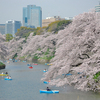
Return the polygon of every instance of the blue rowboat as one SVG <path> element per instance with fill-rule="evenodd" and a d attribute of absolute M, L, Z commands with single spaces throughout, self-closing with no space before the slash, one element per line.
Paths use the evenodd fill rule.
<path fill-rule="evenodd" d="M 11 79 L 5 78 L 5 80 L 13 80 Z"/>
<path fill-rule="evenodd" d="M 69 73 L 67 74 L 61 74 L 64 75 L 69 76 L 73 74 Z"/>
<path fill-rule="evenodd" d="M 17 62 L 17 60 L 14 61 Z"/>
<path fill-rule="evenodd" d="M 21 62 L 25 62 L 27 61 L 23 61 Z"/>
<path fill-rule="evenodd" d="M 47 70 L 43 70 L 43 72 L 47 72 Z"/>
<path fill-rule="evenodd" d="M 33 66 L 31 64 L 27 64 L 27 66 Z"/>
<path fill-rule="evenodd" d="M 43 83 L 48 84 L 49 82 L 48 81 L 44 81 Z"/>
<path fill-rule="evenodd" d="M 45 63 L 45 65 L 46 65 L 50 63 Z"/>
<path fill-rule="evenodd" d="M 11 60 L 13 59 L 8 59 Z"/>
<path fill-rule="evenodd" d="M 40 90 L 40 93 L 59 93 L 59 90 L 49 90 L 51 91 L 44 90 Z"/>
<path fill-rule="evenodd" d="M 69 74 L 65 74 L 68 76 L 73 75 L 71 73 L 67 73 Z"/>

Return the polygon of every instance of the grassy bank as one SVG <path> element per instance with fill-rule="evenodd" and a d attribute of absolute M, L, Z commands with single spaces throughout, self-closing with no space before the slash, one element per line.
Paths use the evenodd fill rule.
<path fill-rule="evenodd" d="M 5 67 L 5 63 L 4 65 L 1 61 L 0 64 L 0 69 L 4 69 Z"/>

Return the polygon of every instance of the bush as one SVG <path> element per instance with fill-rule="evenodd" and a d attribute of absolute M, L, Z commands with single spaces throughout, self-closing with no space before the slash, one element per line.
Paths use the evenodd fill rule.
<path fill-rule="evenodd" d="M 17 32 L 15 34 L 16 36 L 20 36 L 22 39 L 22 37 L 27 39 L 27 38 L 31 32 L 33 32 L 37 29 L 33 28 L 21 27 L 19 28 L 21 29 L 17 29 Z"/>
<path fill-rule="evenodd" d="M 93 79 L 99 80 L 100 72 L 99 72 L 95 74 Z"/>
<path fill-rule="evenodd" d="M 54 31 L 54 33 L 58 33 L 58 31 L 64 29 L 65 26 L 71 23 L 71 20 L 63 20 L 59 21 L 60 20 L 50 23 L 46 29 L 49 33 L 50 32 Z"/>
<path fill-rule="evenodd" d="M 36 53 L 33 58 L 33 60 L 35 60 L 39 59 L 38 55 Z"/>
<path fill-rule="evenodd" d="M 49 47 L 45 53 L 44 52 L 45 55 L 49 54 Z"/>
<path fill-rule="evenodd" d="M 4 69 L 5 67 L 5 63 L 4 65 L 1 61 L 0 64 L 0 69 Z"/>
<path fill-rule="evenodd" d="M 25 60 L 25 56 L 23 56 L 18 59 L 22 60 Z"/>
<path fill-rule="evenodd" d="M 17 53 L 13 56 L 13 60 L 14 59 L 18 56 Z"/>
<path fill-rule="evenodd" d="M 7 42 L 13 39 L 13 38 L 12 34 L 6 34 L 6 40 Z"/>

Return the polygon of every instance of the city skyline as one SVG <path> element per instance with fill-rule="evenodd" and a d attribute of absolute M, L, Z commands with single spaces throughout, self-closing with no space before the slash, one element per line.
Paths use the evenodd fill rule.
<path fill-rule="evenodd" d="M 63 18 L 66 17 L 74 17 L 80 14 L 85 12 L 89 12 L 90 10 L 95 8 L 96 5 L 99 5 L 99 1 L 97 0 L 91 0 L 93 1 L 89 0 L 88 1 L 86 0 L 76 0 L 78 1 L 74 0 L 54 0 L 56 1 L 52 0 L 27 0 L 29 1 L 21 0 L 0 0 L 0 24 L 5 24 L 7 20 L 16 20 L 21 21 L 22 24 L 22 16 L 23 12 L 22 14 L 23 7 L 27 6 L 28 5 L 36 5 L 41 7 L 42 9 L 42 19 L 45 19 L 46 17 L 59 16 Z"/>
<path fill-rule="evenodd" d="M 23 7 L 23 25 L 21 26 L 24 26 L 32 28 L 42 27 L 42 8 L 40 6 L 32 5 L 27 5 L 27 7 Z"/>
<path fill-rule="evenodd" d="M 5 34 L 12 34 L 13 37 L 15 37 L 15 33 L 17 32 L 17 28 L 18 30 L 21 26 L 21 22 L 19 21 L 12 20 L 8 20 L 7 22 L 6 20 L 5 29 Z"/>

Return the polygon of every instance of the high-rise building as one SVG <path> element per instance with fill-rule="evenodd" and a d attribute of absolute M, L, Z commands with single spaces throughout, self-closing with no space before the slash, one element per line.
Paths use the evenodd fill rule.
<path fill-rule="evenodd" d="M 95 6 L 95 12 L 100 12 L 100 2 L 99 5 Z"/>
<path fill-rule="evenodd" d="M 0 24 L 0 32 L 1 34 L 5 34 L 5 24 Z"/>
<path fill-rule="evenodd" d="M 18 30 L 21 26 L 21 22 L 20 21 L 8 20 L 10 21 L 6 21 L 5 28 L 5 34 L 12 34 L 13 37 L 15 37 L 15 33 L 17 32 L 17 28 Z"/>
<path fill-rule="evenodd" d="M 27 5 L 27 7 L 24 7 L 23 10 L 23 26 L 24 26 L 32 28 L 42 27 L 42 8 L 38 6 L 34 5 Z"/>

